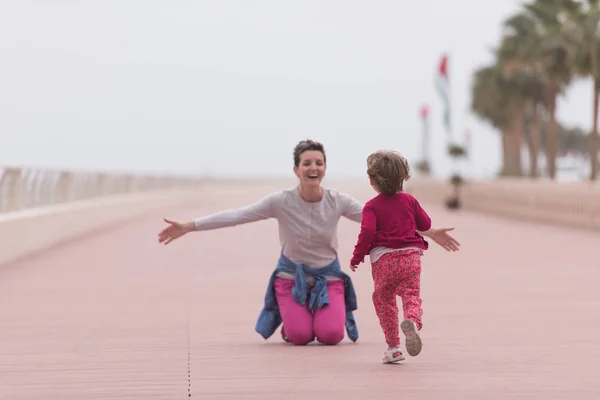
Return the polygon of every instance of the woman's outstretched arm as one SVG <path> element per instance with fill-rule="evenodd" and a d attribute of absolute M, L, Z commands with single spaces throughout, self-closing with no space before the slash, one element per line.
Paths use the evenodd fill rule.
<path fill-rule="evenodd" d="M 274 217 L 274 212 L 280 193 L 274 193 L 253 204 L 239 208 L 222 211 L 206 216 L 197 218 L 186 222 L 179 222 L 166 219 L 163 220 L 169 225 L 158 233 L 160 243 L 168 244 L 174 240 L 190 232 L 212 230 L 263 220 Z"/>

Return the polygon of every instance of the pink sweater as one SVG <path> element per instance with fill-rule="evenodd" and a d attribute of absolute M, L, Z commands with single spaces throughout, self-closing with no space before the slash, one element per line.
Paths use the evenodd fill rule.
<path fill-rule="evenodd" d="M 431 219 L 412 195 L 404 192 L 391 195 L 380 194 L 366 203 L 363 209 L 362 216 L 361 228 L 351 261 L 351 265 L 357 265 L 363 262 L 365 256 L 375 248 L 399 249 L 406 248 L 419 248 L 424 250 L 428 249 L 428 244 L 417 231 L 428 231 L 431 227 Z"/>

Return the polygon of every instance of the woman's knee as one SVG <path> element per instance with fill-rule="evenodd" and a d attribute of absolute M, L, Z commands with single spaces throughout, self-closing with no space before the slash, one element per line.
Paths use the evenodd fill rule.
<path fill-rule="evenodd" d="M 315 328 L 315 333 L 318 341 L 323 344 L 328 345 L 336 345 L 342 341 L 344 337 L 344 325 L 340 326 L 330 326 L 320 327 L 319 329 Z"/>
<path fill-rule="evenodd" d="M 341 342 L 344 338 L 345 328 L 346 313 L 344 291 L 344 282 L 339 280 L 328 282 L 328 287 L 329 305 L 326 306 L 316 311 L 315 316 L 314 329 L 317 340 L 322 343 L 328 345 L 335 345 Z"/>
<path fill-rule="evenodd" d="M 292 291 L 294 280 L 277 278 L 275 284 L 277 299 L 278 304 L 283 322 L 284 335 L 286 340 L 295 345 L 304 345 L 314 341 L 313 320 L 313 316 L 306 306 L 299 305 L 293 298 Z"/>
<path fill-rule="evenodd" d="M 285 335 L 287 340 L 291 343 L 295 345 L 304 345 L 308 344 L 314 340 L 314 333 L 311 327 L 299 327 L 297 326 L 291 329 L 285 328 Z"/>

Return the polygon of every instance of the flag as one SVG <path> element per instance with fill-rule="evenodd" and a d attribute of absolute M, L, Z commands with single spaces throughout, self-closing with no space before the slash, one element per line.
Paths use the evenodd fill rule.
<path fill-rule="evenodd" d="M 448 135 L 451 135 L 450 98 L 450 85 L 448 71 L 448 55 L 443 55 L 441 59 L 439 64 L 435 81 L 437 89 L 442 101 L 444 109 L 443 114 L 443 122 L 446 128 Z"/>

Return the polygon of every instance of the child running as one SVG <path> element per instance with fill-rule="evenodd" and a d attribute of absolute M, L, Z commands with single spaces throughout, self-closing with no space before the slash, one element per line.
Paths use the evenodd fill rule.
<path fill-rule="evenodd" d="M 366 255 L 370 255 L 374 285 L 373 299 L 374 307 L 384 333 L 388 348 L 383 357 L 383 363 L 394 363 L 405 359 L 400 349 L 399 320 L 396 296 L 402 297 L 404 320 L 400 326 L 406 338 L 406 350 L 410 356 L 416 356 L 421 352 L 422 344 L 419 332 L 422 327 L 422 313 L 420 291 L 421 256 L 429 245 L 417 231 L 428 231 L 431 226 L 431 219 L 412 195 L 403 191 L 403 183 L 410 178 L 410 170 L 407 160 L 398 153 L 391 151 L 378 151 L 367 157 L 367 172 L 371 185 L 379 194 L 365 204 L 362 213 L 361 228 L 350 264 L 351 271 L 355 271 Z"/>

